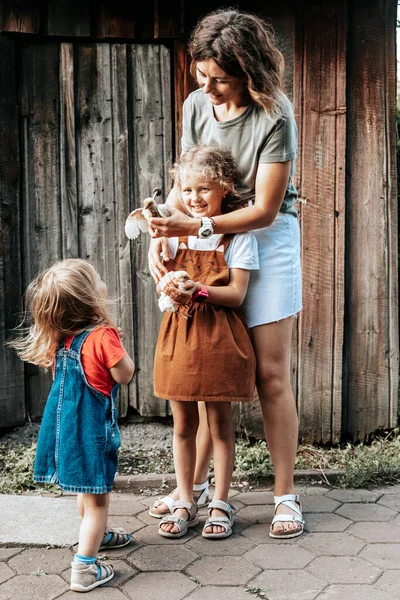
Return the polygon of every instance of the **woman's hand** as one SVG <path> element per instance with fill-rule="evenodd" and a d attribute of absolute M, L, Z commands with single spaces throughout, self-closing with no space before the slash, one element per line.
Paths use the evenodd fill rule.
<path fill-rule="evenodd" d="M 200 221 L 186 215 L 181 210 L 169 206 L 171 216 L 166 218 L 151 218 L 148 220 L 150 227 L 151 234 L 153 238 L 159 238 L 163 236 L 168 237 L 176 237 L 188 235 L 196 235 L 200 226 Z"/>
<path fill-rule="evenodd" d="M 169 247 L 167 238 L 163 237 L 157 239 L 152 239 L 150 245 L 148 255 L 148 261 L 150 273 L 157 284 L 168 271 L 164 263 L 170 261 L 169 251 Z M 162 252 L 162 258 L 160 257 Z"/>

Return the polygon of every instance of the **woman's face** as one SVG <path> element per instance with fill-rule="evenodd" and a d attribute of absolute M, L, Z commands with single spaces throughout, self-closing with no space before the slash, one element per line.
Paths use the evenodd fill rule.
<path fill-rule="evenodd" d="M 233 102 L 240 105 L 247 97 L 247 87 L 245 81 L 245 77 L 236 77 L 229 75 L 221 69 L 213 59 L 208 59 L 197 63 L 196 68 L 197 78 L 199 85 L 208 96 L 213 105 L 220 105 L 229 102 Z"/>
<path fill-rule="evenodd" d="M 207 180 L 201 172 L 195 171 L 185 171 L 181 177 L 181 187 L 183 203 L 188 213 L 195 217 L 211 217 L 221 214 L 221 208 L 223 199 L 226 194 L 225 190 L 218 183 Z"/>

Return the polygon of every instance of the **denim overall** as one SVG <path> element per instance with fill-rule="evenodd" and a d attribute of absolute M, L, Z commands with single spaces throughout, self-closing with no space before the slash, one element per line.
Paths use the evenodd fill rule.
<path fill-rule="evenodd" d="M 111 491 L 118 463 L 118 449 L 120 445 L 120 437 L 117 420 L 116 397 L 120 385 L 114 385 L 110 398 L 88 385 L 81 363 L 81 348 L 91 329 L 75 336 L 68 351 L 64 342 L 57 347 L 55 359 L 54 381 L 48 397 L 39 434 L 34 471 L 34 480 L 40 482 L 57 483 L 61 489 L 68 491 L 96 494 L 106 493 Z"/>

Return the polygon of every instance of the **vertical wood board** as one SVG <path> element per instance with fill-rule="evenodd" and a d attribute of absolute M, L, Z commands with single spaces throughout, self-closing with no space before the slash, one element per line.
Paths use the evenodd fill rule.
<path fill-rule="evenodd" d="M 348 100 L 349 104 L 348 145 L 351 150 L 347 163 L 347 206 L 348 224 L 346 232 L 347 284 L 346 304 L 347 310 L 346 333 L 346 382 L 347 404 L 343 433 L 348 433 L 356 440 L 362 440 L 379 427 L 395 426 L 396 417 L 397 379 L 398 375 L 397 302 L 397 230 L 396 189 L 394 177 L 395 161 L 395 144 L 393 131 L 395 103 L 395 65 L 393 56 L 395 17 L 395 2 L 388 0 L 360 4 L 354 1 L 350 2 L 350 30 L 348 59 L 349 77 Z M 393 20 L 393 26 L 388 26 L 390 14 Z"/>
<path fill-rule="evenodd" d="M 0 36 L 0 104 L 0 381 L 0 427 L 9 427 L 24 423 L 25 412 L 24 365 L 12 350 L 4 345 L 16 335 L 12 330 L 19 322 L 19 316 L 22 311 L 22 297 L 20 231 L 21 224 L 19 178 L 20 178 L 19 135 L 16 80 L 16 54 L 15 41 Z"/>

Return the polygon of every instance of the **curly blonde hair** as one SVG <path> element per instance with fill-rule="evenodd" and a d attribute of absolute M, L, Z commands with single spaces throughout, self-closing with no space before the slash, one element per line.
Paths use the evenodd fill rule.
<path fill-rule="evenodd" d="M 22 329 L 22 333 L 16 340 L 9 342 L 9 346 L 13 348 L 21 359 L 45 368 L 51 366 L 54 351 L 58 343 L 68 335 L 73 335 L 81 332 L 94 324 L 116 326 L 111 313 L 111 302 L 106 296 L 100 285 L 101 279 L 91 264 L 84 259 L 64 259 L 41 273 L 30 283 L 25 294 L 26 302 L 25 316 L 22 324 L 18 329 Z M 32 324 L 27 328 L 23 326 L 27 322 Z"/>
<path fill-rule="evenodd" d="M 223 200 L 222 205 L 223 211 L 229 210 L 241 200 L 241 193 L 240 189 L 242 181 L 242 175 L 233 158 L 231 152 L 225 149 L 211 146 L 196 146 L 183 153 L 173 166 L 170 172 L 176 186 L 181 192 L 182 177 L 185 171 L 192 171 L 199 172 L 204 176 L 207 181 L 218 183 L 223 190 L 227 192 Z"/>
<path fill-rule="evenodd" d="M 254 103 L 264 108 L 267 114 L 274 112 L 280 116 L 281 112 L 279 101 L 283 94 L 283 84 L 284 62 L 283 56 L 276 46 L 275 34 L 271 25 L 258 16 L 231 8 L 217 10 L 207 15 L 201 19 L 194 29 L 189 42 L 189 50 L 192 61 L 191 66 L 191 74 L 196 78 L 197 63 L 212 58 L 226 74 L 236 77 L 245 77 L 248 91 Z"/>

